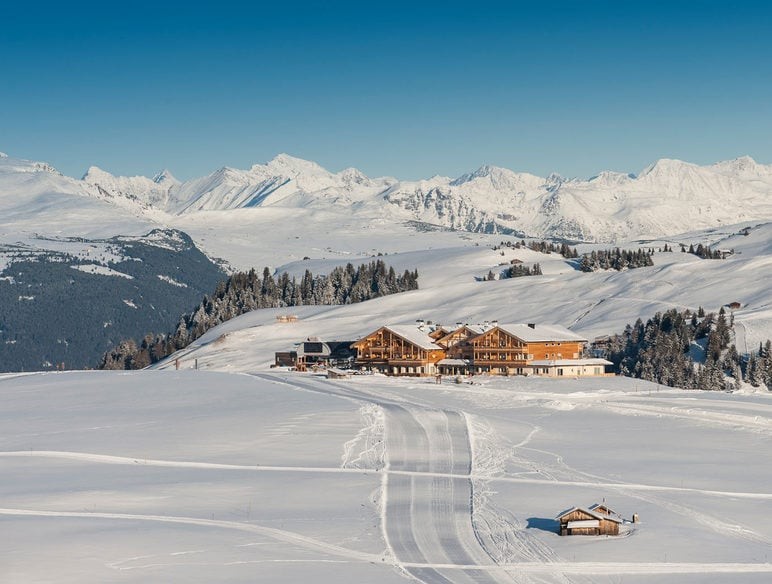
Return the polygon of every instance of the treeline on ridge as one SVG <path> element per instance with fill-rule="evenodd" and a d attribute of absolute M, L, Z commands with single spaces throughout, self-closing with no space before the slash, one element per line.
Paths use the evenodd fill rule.
<path fill-rule="evenodd" d="M 418 289 L 418 272 L 406 270 L 400 276 L 380 259 L 354 267 L 350 262 L 344 267 L 336 267 L 327 275 L 314 276 L 308 269 L 299 281 L 285 272 L 275 278 L 267 266 L 260 277 L 254 269 L 247 272 L 238 272 L 219 284 L 212 296 L 206 295 L 193 311 L 182 316 L 175 331 L 167 334 L 148 334 L 139 342 L 132 339 L 125 340 L 105 353 L 99 365 L 99 369 L 142 369 L 187 346 L 212 328 L 239 315 L 259 308 L 275 308 L 306 305 L 331 305 L 355 303 L 386 295 Z"/>
<path fill-rule="evenodd" d="M 557 244 L 552 242 L 535 240 L 528 242 L 522 240 L 518 242 L 502 242 L 497 246 L 493 246 L 494 251 L 506 247 L 516 249 L 526 248 L 538 252 L 547 254 L 556 253 L 567 259 L 580 259 L 577 265 L 581 271 L 588 272 L 599 270 L 613 269 L 618 271 L 654 265 L 651 257 L 654 253 L 654 248 L 631 250 L 626 250 L 618 248 L 594 251 L 580 255 L 575 247 L 571 247 L 565 243 Z M 502 274 L 502 277 L 515 277 L 525 275 L 539 275 L 540 271 L 531 270 L 531 273 Z M 673 251 L 667 249 L 667 244 L 664 251 Z"/>
<path fill-rule="evenodd" d="M 652 248 L 647 251 L 642 249 L 634 250 L 624 250 L 616 248 L 614 249 L 593 251 L 588 254 L 584 254 L 579 263 L 579 269 L 584 272 L 590 272 L 598 270 L 613 269 L 619 271 L 626 269 L 651 266 L 653 265 L 652 256 L 654 252 Z"/>

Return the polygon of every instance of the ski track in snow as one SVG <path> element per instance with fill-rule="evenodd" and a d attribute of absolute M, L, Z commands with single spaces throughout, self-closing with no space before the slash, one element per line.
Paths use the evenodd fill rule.
<path fill-rule="evenodd" d="M 539 430 L 539 426 L 533 425 L 527 436 L 520 442 L 513 446 L 502 439 L 484 418 L 467 415 L 472 450 L 473 480 L 473 508 L 472 521 L 481 544 L 498 565 L 513 563 L 517 561 L 554 563 L 562 560 L 552 548 L 527 531 L 527 525 L 508 510 L 495 505 L 492 500 L 493 491 L 488 486 L 504 473 L 506 461 L 512 457 L 513 450 L 528 443 Z M 566 584 L 571 581 L 557 569 L 552 575 L 551 581 Z"/>
<path fill-rule="evenodd" d="M 731 428 L 762 433 L 772 435 L 772 419 L 767 418 L 756 415 L 746 415 L 734 414 L 723 411 L 711 412 L 698 407 L 666 406 L 624 402 L 605 402 L 603 408 L 625 415 L 646 415 L 662 417 L 668 417 L 684 419 L 695 422 L 704 422 L 714 425 L 727 426 Z"/>
<path fill-rule="evenodd" d="M 360 392 L 340 384 L 293 378 L 288 383 L 304 389 L 376 404 L 383 410 L 386 465 L 381 501 L 382 527 L 389 551 L 400 568 L 414 578 L 426 584 L 478 584 L 513 581 L 504 571 L 496 575 L 489 572 L 487 568 L 496 565 L 481 544 L 472 522 L 472 452 L 466 416 L 457 412 L 406 404 Z M 461 570 L 451 572 L 435 569 L 432 564 L 464 566 Z M 260 375 L 265 378 L 276 380 L 274 376 Z"/>
<path fill-rule="evenodd" d="M 384 429 L 383 411 L 373 404 L 365 404 L 360 410 L 364 425 L 355 438 L 345 443 L 342 457 L 341 468 L 380 470 L 384 465 L 384 443 L 383 439 Z"/>
<path fill-rule="evenodd" d="M 427 572 L 440 571 L 447 573 L 448 578 L 456 578 L 455 572 L 468 572 L 472 579 L 460 581 L 483 582 L 488 580 L 476 578 L 482 573 L 510 576 L 510 569 L 522 574 L 553 575 L 555 570 L 568 574 L 586 575 L 649 574 L 753 573 L 772 573 L 772 563 L 699 563 L 663 562 L 659 563 L 645 562 L 636 563 L 612 562 L 521 562 L 482 566 L 478 564 L 403 562 L 402 567 L 425 576 Z M 50 511 L 0 508 L 0 516 L 17 516 L 64 518 L 81 518 L 97 520 L 144 521 L 150 522 L 173 523 L 234 530 L 264 535 L 274 539 L 343 557 L 351 561 L 383 563 L 383 556 L 347 549 L 284 530 L 237 522 L 168 516 L 93 512 Z M 140 556 L 122 561 L 111 567 L 122 569 L 117 565 L 148 556 Z M 287 560 L 296 561 L 335 562 L 331 560 Z M 442 582 L 456 582 L 443 577 Z M 284 560 L 266 560 L 266 562 L 280 562 Z M 170 565 L 156 563 L 146 566 Z M 232 563 L 261 563 L 248 561 Z"/>
<path fill-rule="evenodd" d="M 482 479 L 492 482 L 531 484 L 550 484 L 566 486 L 594 486 L 606 488 L 623 488 L 633 491 L 671 492 L 690 493 L 712 496 L 768 500 L 772 500 L 772 493 L 729 491 L 722 491 L 685 487 L 667 486 L 611 481 L 599 476 L 582 473 L 582 479 L 570 480 L 554 478 L 549 470 L 544 470 L 543 463 L 529 462 L 519 459 L 535 467 L 541 465 L 539 475 L 545 478 L 531 479 L 506 475 L 496 476 L 442 472 L 399 470 L 387 467 L 377 470 L 362 468 L 284 466 L 270 465 L 248 465 L 151 459 L 66 451 L 46 451 L 24 450 L 22 451 L 0 451 L 0 458 L 25 458 L 32 457 L 66 459 L 85 462 L 134 466 L 138 468 L 145 466 L 244 471 L 271 472 L 327 473 L 371 474 L 375 473 L 388 475 L 423 476 L 441 478 L 459 478 Z M 546 451 L 536 451 L 555 456 Z M 588 480 L 588 476 L 598 480 Z"/>
<path fill-rule="evenodd" d="M 23 516 L 69 518 L 79 518 L 141 521 L 183 524 L 234 530 L 260 534 L 278 540 L 350 559 L 366 562 L 382 562 L 384 558 L 380 555 L 360 552 L 325 542 L 293 532 L 248 523 L 199 518 L 136 514 L 91 512 L 55 511 L 20 509 L 0 508 L 0 515 L 11 516 Z"/>

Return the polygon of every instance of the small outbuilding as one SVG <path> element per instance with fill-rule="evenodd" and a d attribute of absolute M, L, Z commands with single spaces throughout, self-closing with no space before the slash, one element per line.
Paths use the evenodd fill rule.
<path fill-rule="evenodd" d="M 328 379 L 348 379 L 350 376 L 350 371 L 332 367 L 328 367 L 326 372 Z"/>
<path fill-rule="evenodd" d="M 297 351 L 289 351 L 285 352 L 275 352 L 275 367 L 294 367 L 297 362 Z"/>
<path fill-rule="evenodd" d="M 458 359 L 444 358 L 436 363 L 439 374 L 444 375 L 466 375 L 469 371 L 469 361 L 465 359 Z"/>
<path fill-rule="evenodd" d="M 275 353 L 275 366 L 279 367 L 283 366 L 294 367 L 299 371 L 314 370 L 330 366 L 335 367 L 348 367 L 353 363 L 356 352 L 351 347 L 352 341 L 326 341 L 316 337 L 309 337 L 305 340 L 296 344 L 296 350 L 292 351 Z"/>
<path fill-rule="evenodd" d="M 619 526 L 624 522 L 621 518 L 603 513 L 599 511 L 584 508 L 574 507 L 559 514 L 557 518 L 560 524 L 560 535 L 619 535 Z M 606 506 L 595 505 L 596 509 L 602 508 L 610 511 Z"/>

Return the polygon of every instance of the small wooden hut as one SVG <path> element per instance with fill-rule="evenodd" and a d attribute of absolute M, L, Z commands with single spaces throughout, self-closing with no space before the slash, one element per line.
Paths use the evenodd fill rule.
<path fill-rule="evenodd" d="M 623 520 L 597 511 L 574 507 L 560 514 L 557 518 L 560 523 L 560 535 L 619 535 L 619 526 Z"/>

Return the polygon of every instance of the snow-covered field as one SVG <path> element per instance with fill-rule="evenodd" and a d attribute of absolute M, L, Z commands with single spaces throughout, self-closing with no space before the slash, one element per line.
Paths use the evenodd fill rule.
<path fill-rule="evenodd" d="M 243 374 L 186 370 L 176 371 L 50 373 L 0 376 L 0 498 L 0 581 L 11 582 L 401 582 L 410 575 L 426 582 L 766 582 L 772 577 L 772 528 L 765 518 L 772 510 L 772 465 L 772 398 L 767 394 L 732 394 L 676 391 L 625 378 L 550 381 L 534 378 L 476 379 L 473 385 L 363 376 L 337 382 L 306 374 L 257 371 Z M 559 537 L 554 517 L 564 509 L 603 501 L 627 519 L 639 513 L 640 524 L 624 524 L 621 537 Z"/>
<path fill-rule="evenodd" d="M 475 378 L 472 385 L 364 376 L 338 381 L 269 369 L 275 351 L 286 351 L 308 336 L 351 341 L 381 325 L 428 319 L 445 324 L 488 321 L 557 323 L 587 337 L 621 331 L 626 324 L 672 307 L 713 310 L 734 301 L 735 343 L 742 354 L 772 336 L 769 273 L 772 262 L 772 225 L 763 204 L 757 221 L 619 245 L 624 248 L 703 243 L 737 252 L 725 260 L 703 260 L 687 253 L 655 253 L 654 267 L 584 274 L 563 258 L 523 249 L 492 250 L 506 236 L 437 231 L 407 221 L 431 218 L 396 205 L 373 205 L 355 197 L 354 183 L 380 187 L 350 170 L 340 173 L 320 190 L 274 192 L 272 178 L 239 190 L 238 172 L 226 169 L 211 176 L 214 186 L 242 207 L 228 210 L 196 198 L 195 211 L 172 216 L 149 205 L 165 201 L 174 177 L 122 180 L 90 170 L 104 188 L 62 176 L 42 164 L 6 159 L 0 177 L 0 239 L 10 255 L 61 248 L 85 260 L 112 253 L 68 238 L 143 234 L 160 225 L 187 231 L 208 255 L 225 259 L 234 269 L 274 267 L 300 277 L 307 268 L 318 275 L 342 264 L 382 258 L 397 270 L 418 269 L 420 290 L 345 306 L 311 306 L 255 311 L 216 327 L 180 353 L 151 371 L 0 374 L 0 582 L 403 582 L 636 582 L 770 582 L 772 526 L 766 519 L 772 509 L 772 398 L 768 392 L 730 394 L 677 391 L 630 379 Z M 637 512 L 642 522 L 623 526 L 621 537 L 559 537 L 554 516 L 565 509 L 603 501 L 628 519 Z M 504 269 L 515 259 L 541 265 L 544 275 L 486 282 L 478 278 Z M 689 187 L 704 170 L 671 173 L 672 164 L 651 167 L 640 179 L 670 178 Z M 709 168 L 710 176 L 751 172 L 739 163 Z M 603 175 L 596 181 L 639 185 L 639 179 Z M 702 225 L 676 213 L 665 213 L 678 225 Z M 488 172 L 465 178 L 463 184 L 501 174 Z M 296 314 L 297 322 L 279 322 L 278 316 Z M 301 164 L 285 156 L 275 164 Z M 586 244 L 579 251 L 609 246 Z"/>

